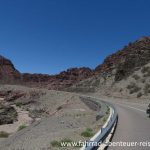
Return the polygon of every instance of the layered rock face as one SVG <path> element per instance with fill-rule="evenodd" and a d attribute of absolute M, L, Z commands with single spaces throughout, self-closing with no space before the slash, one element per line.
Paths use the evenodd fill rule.
<path fill-rule="evenodd" d="M 96 67 L 95 71 L 98 73 L 111 73 L 114 69 L 116 70 L 115 75 L 115 81 L 119 81 L 128 76 L 136 69 L 138 69 L 142 66 L 150 62 L 150 37 L 142 37 L 142 38 L 132 43 L 129 43 L 129 45 L 124 47 L 123 49 L 107 57 L 104 61 L 104 63 Z"/>
<path fill-rule="evenodd" d="M 0 56 L 0 81 L 1 83 L 16 84 L 20 84 L 24 85 L 31 86 L 45 87 L 49 89 L 59 89 L 67 87 L 72 85 L 82 80 L 90 77 L 94 74 L 92 70 L 89 68 L 84 67 L 82 68 L 72 68 L 62 72 L 60 74 L 54 75 L 36 74 L 23 73 L 25 74 L 20 73 L 18 70 L 17 71 L 11 61 L 6 58 L 2 56 Z"/>
<path fill-rule="evenodd" d="M 19 71 L 15 69 L 15 68 L 11 61 L 2 56 L 0 56 L 0 81 L 3 83 L 13 83 L 19 81 L 21 77 L 21 75 Z"/>
<path fill-rule="evenodd" d="M 7 124 L 11 124 L 15 121 L 17 121 L 17 117 L 18 115 L 15 109 L 14 108 L 14 107 L 7 105 L 9 106 L 1 105 L 0 106 L 0 125 Z"/>
<path fill-rule="evenodd" d="M 30 83 L 32 85 L 43 86 L 48 88 L 49 89 L 60 89 L 68 87 L 82 80 L 90 77 L 94 74 L 92 70 L 88 68 L 82 67 L 84 68 L 75 68 L 69 69 L 66 71 L 64 71 L 59 74 L 50 76 L 51 75 L 35 74 L 22 74 L 22 81 L 26 84 Z"/>
<path fill-rule="evenodd" d="M 22 85 L 32 86 L 45 87 L 49 89 L 62 89 L 73 85 L 74 84 L 98 74 L 105 76 L 114 74 L 113 75 L 115 76 L 115 81 L 119 81 L 127 77 L 137 69 L 150 62 L 150 37 L 142 37 L 142 38 L 132 43 L 130 43 L 121 50 L 120 50 L 113 54 L 107 57 L 102 64 L 96 67 L 94 71 L 89 68 L 84 67 L 80 68 L 72 68 L 62 72 L 60 74 L 54 75 L 36 74 L 32 74 L 26 73 L 22 74 L 18 71 L 15 68 L 11 61 L 7 59 L 2 56 L 0 56 L 0 82 L 3 83 L 24 84 Z"/>

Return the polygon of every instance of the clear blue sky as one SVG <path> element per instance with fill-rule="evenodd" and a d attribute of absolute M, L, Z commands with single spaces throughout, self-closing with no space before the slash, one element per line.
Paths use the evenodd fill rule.
<path fill-rule="evenodd" d="M 0 54 L 12 60 L 16 68 L 22 72 L 54 74 L 71 67 L 78 67 L 87 66 L 93 68 L 102 62 L 106 56 L 120 49 L 131 41 L 135 40 L 142 36 L 148 36 L 150 32 L 150 0 L 0 0 Z"/>

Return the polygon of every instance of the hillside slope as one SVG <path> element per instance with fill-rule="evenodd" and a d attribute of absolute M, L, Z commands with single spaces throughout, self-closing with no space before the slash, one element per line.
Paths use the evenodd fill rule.
<path fill-rule="evenodd" d="M 107 57 L 102 64 L 97 67 L 96 67 L 95 71 L 97 75 L 81 82 L 75 85 L 74 85 L 68 89 L 66 89 L 70 91 L 83 92 L 94 92 L 99 93 L 103 95 L 110 96 L 134 98 L 146 98 L 150 96 L 150 43 L 150 37 L 144 37 L 132 43 L 130 43 L 121 50 Z"/>
<path fill-rule="evenodd" d="M 94 73 L 91 69 L 86 67 L 78 68 L 72 68 L 62 72 L 59 74 L 55 75 L 39 74 L 21 73 L 16 69 L 11 61 L 6 58 L 2 56 L 0 56 L 0 83 L 3 84 L 18 84 L 25 85 L 33 87 L 44 87 L 50 89 L 60 89 L 71 86 L 72 85 L 84 79 L 91 77 Z"/>

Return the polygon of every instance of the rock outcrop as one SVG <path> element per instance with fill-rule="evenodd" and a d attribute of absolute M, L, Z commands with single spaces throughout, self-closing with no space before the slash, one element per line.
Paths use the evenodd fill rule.
<path fill-rule="evenodd" d="M 15 68 L 11 61 L 6 58 L 2 56 L 0 56 L 0 83 L 5 84 L 5 83 L 10 84 L 20 84 L 29 86 L 34 87 L 45 87 L 49 89 L 61 89 L 72 85 L 84 79 L 91 77 L 94 73 L 90 68 L 83 67 L 81 68 L 72 68 L 62 72 L 60 74 L 54 75 L 39 74 L 21 73 L 16 69 Z"/>
<path fill-rule="evenodd" d="M 3 83 L 21 84 L 34 87 L 45 87 L 49 89 L 61 89 L 72 86 L 74 84 L 98 74 L 102 74 L 104 77 L 111 74 L 115 75 L 115 81 L 119 81 L 125 78 L 130 75 L 133 71 L 150 62 L 150 37 L 142 37 L 142 38 L 132 43 L 130 43 L 121 50 L 107 57 L 102 64 L 96 67 L 94 71 L 89 68 L 84 67 L 80 68 L 72 68 L 62 72 L 59 74 L 55 75 L 37 74 L 33 74 L 25 73 L 23 74 L 16 70 L 14 66 L 11 61 L 7 59 L 2 56 L 0 56 L 0 82 Z"/>
<path fill-rule="evenodd" d="M 19 71 L 15 69 L 15 68 L 11 61 L 2 56 L 0 56 L 0 79 L 1 83 L 15 83 L 19 81 L 20 81 L 20 79 L 21 75 Z"/>
<path fill-rule="evenodd" d="M 17 112 L 14 107 L 10 106 L 0 105 L 0 125 L 7 124 L 11 124 L 15 121 L 17 121 L 17 116 L 18 116 Z"/>
<path fill-rule="evenodd" d="M 124 47 L 123 49 L 107 57 L 104 61 L 104 63 L 96 67 L 95 71 L 98 73 L 111 73 L 114 69 L 116 70 L 115 77 L 115 81 L 119 81 L 128 76 L 136 69 L 137 69 L 146 64 L 149 62 L 150 62 L 150 37 L 142 37 L 142 38 L 132 43 L 129 43 L 129 45 Z"/>

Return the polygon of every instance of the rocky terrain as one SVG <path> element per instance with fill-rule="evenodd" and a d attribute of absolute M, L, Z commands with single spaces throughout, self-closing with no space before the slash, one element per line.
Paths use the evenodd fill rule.
<path fill-rule="evenodd" d="M 90 93 L 97 93 L 100 95 L 112 97 L 112 96 L 117 97 L 127 98 L 130 102 L 130 100 L 135 101 L 141 101 L 148 100 L 148 99 L 150 95 L 149 89 L 150 79 L 149 69 L 150 63 L 150 37 L 143 37 L 138 40 L 132 43 L 130 43 L 121 50 L 109 56 L 104 60 L 103 64 L 102 64 L 95 68 L 96 75 L 90 78 L 80 82 L 65 90 L 72 91 Z"/>
<path fill-rule="evenodd" d="M 72 85 L 84 79 L 91 77 L 94 73 L 90 68 L 83 67 L 81 68 L 71 68 L 56 75 L 37 74 L 21 73 L 16 69 L 15 68 L 11 61 L 6 58 L 2 56 L 0 56 L 0 83 L 3 84 L 7 84 L 5 83 L 12 84 L 19 84 L 34 87 L 44 87 L 50 89 L 60 89 L 71 86 Z"/>
<path fill-rule="evenodd" d="M 0 149 L 6 150 L 19 149 L 26 150 L 57 149 L 64 149 L 59 147 L 60 141 L 69 141 L 88 140 L 89 138 L 82 135 L 89 133 L 91 137 L 102 125 L 108 116 L 109 110 L 105 103 L 97 102 L 93 99 L 83 98 L 83 97 L 71 92 L 76 92 L 89 94 L 108 99 L 109 96 L 111 99 L 142 103 L 149 102 L 150 92 L 150 37 L 143 37 L 132 43 L 130 43 L 121 50 L 107 57 L 102 64 L 98 66 L 93 70 L 84 67 L 82 68 L 72 68 L 57 75 L 51 75 L 20 73 L 14 66 L 11 61 L 1 56 L 0 59 L 0 134 Z M 74 149 L 71 146 L 70 149 Z"/>
<path fill-rule="evenodd" d="M 6 58 L 2 56 L 0 56 L 0 79 L 1 83 L 6 83 L 6 82 L 10 83 L 14 83 L 14 84 L 20 80 L 20 72 L 17 70 L 15 68 L 11 61 Z"/>
<path fill-rule="evenodd" d="M 34 87 L 46 88 L 52 90 L 52 89 L 57 90 L 61 90 L 65 88 L 67 88 L 78 83 L 80 84 L 79 82 L 87 79 L 92 78 L 103 78 L 100 80 L 110 80 L 110 78 L 114 78 L 112 80 L 113 84 L 125 79 L 129 77 L 135 71 L 139 69 L 150 62 L 150 37 L 143 37 L 138 40 L 132 43 L 130 43 L 121 50 L 120 50 L 113 54 L 107 57 L 102 64 L 98 66 L 93 70 L 89 68 L 84 67 L 82 68 L 72 68 L 62 72 L 59 74 L 55 75 L 33 74 L 25 73 L 21 73 L 15 69 L 15 68 L 11 61 L 7 59 L 2 56 L 0 58 L 0 82 L 2 83 L 15 84 L 19 84 Z M 87 88 L 91 90 L 89 91 L 94 91 L 91 83 Z M 98 82 L 94 80 L 91 82 L 97 82 L 95 83 L 97 87 Z"/>
<path fill-rule="evenodd" d="M 93 100 L 85 98 L 75 94 L 59 91 L 55 91 L 43 89 L 30 88 L 22 86 L 14 85 L 0 85 L 1 96 L 1 100 L 0 104 L 4 106 L 0 108 L 0 120 L 3 116 L 3 120 L 8 120 L 8 116 L 11 122 L 3 122 L 0 126 L 0 149 L 7 150 L 15 150 L 20 149 L 24 150 L 61 149 L 65 149 L 60 147 L 55 146 L 54 144 L 57 140 L 57 143 L 62 140 L 68 139 L 72 141 L 87 140 L 96 133 L 99 129 L 104 123 L 107 117 L 108 113 L 108 107 L 102 103 L 98 103 Z M 73 149 L 73 147 L 69 147 L 66 149 Z M 10 137 L 6 138 L 6 135 Z M 86 134 L 90 134 L 87 136 Z"/>

